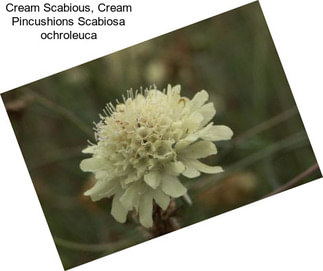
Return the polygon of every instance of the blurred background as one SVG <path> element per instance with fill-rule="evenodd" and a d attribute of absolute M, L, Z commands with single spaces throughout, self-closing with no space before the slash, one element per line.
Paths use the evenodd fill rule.
<path fill-rule="evenodd" d="M 176 216 L 183 227 L 320 177 L 321 173 L 312 150 L 258 2 L 231 11 L 107 56 L 2 94 L 5 105 L 60 256 L 65 270 L 149 239 L 148 235 L 129 217 L 127 224 L 118 224 L 110 215 L 111 199 L 106 199 L 93 203 L 82 193 L 95 183 L 91 175 L 79 170 L 79 162 L 87 156 L 80 152 L 87 144 L 87 139 L 94 140 L 92 127 L 107 102 L 113 102 L 130 88 L 148 87 L 155 83 L 160 90 L 169 84 L 182 84 L 182 95 L 192 98 L 196 91 L 206 89 L 217 110 L 214 123 L 227 125 L 233 129 L 235 135 L 231 141 L 218 143 L 219 154 L 204 160 L 211 165 L 218 164 L 224 167 L 225 172 L 217 175 L 203 175 L 197 179 L 184 181 L 189 189 L 189 194 L 193 202 L 192 207 L 178 198 Z"/>

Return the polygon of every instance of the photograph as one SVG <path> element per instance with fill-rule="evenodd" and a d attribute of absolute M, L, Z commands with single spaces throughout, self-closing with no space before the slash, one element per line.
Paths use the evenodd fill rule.
<path fill-rule="evenodd" d="M 63 266 L 66 270 L 174 231 L 320 178 L 322 175 L 259 3 L 248 4 L 61 72 L 1 94 L 5 107 Z"/>

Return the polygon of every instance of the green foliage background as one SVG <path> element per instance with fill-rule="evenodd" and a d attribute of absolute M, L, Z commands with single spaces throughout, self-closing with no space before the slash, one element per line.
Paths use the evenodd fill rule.
<path fill-rule="evenodd" d="M 79 170 L 79 163 L 85 156 L 80 152 L 87 144 L 87 138 L 93 141 L 92 122 L 100 120 L 98 115 L 109 100 L 113 102 L 130 88 L 136 89 L 155 84 L 161 89 L 170 84 L 182 84 L 182 95 L 192 98 L 196 91 L 206 88 L 217 110 L 214 120 L 216 124 L 225 124 L 234 130 L 234 140 L 218 143 L 219 155 L 206 159 L 208 164 L 224 166 L 225 172 L 214 176 L 204 175 L 194 180 L 185 181 L 194 205 L 189 206 L 182 200 L 177 200 L 177 216 L 182 227 L 197 222 L 262 198 L 291 180 L 311 166 L 317 164 L 312 150 L 258 2 L 245 6 L 107 56 L 3 94 L 2 96 L 37 193 L 64 266 L 67 269 L 141 242 L 148 239 L 145 233 L 129 216 L 127 224 L 119 224 L 110 215 L 111 200 L 107 199 L 94 203 L 81 194 L 93 184 L 92 176 Z M 321 176 L 319 169 L 303 177 L 298 184 L 304 183 Z"/>

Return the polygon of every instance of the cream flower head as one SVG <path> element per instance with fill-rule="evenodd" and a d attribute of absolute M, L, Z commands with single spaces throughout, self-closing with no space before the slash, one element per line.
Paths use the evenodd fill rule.
<path fill-rule="evenodd" d="M 128 211 L 135 209 L 138 213 L 140 222 L 143 226 L 148 228 L 152 226 L 153 201 L 165 211 L 168 207 L 171 197 L 175 198 L 185 195 L 187 190 L 178 178 L 180 174 L 191 179 L 199 176 L 201 172 L 211 174 L 222 172 L 224 170 L 219 166 L 209 166 L 197 160 L 217 153 L 216 147 L 212 141 L 229 140 L 233 134 L 232 130 L 226 126 L 209 123 L 216 113 L 213 103 L 207 103 L 209 96 L 205 90 L 196 93 L 192 100 L 180 95 L 180 84 L 173 87 L 168 85 L 167 90 L 161 91 L 155 87 L 135 93 L 131 90 L 127 92 L 127 97 L 123 97 L 123 103 L 117 103 L 116 107 L 109 103 L 106 107 L 105 116 L 100 115 L 101 120 L 96 124 L 95 135 L 97 143 L 89 146 L 82 152 L 92 154 L 92 158 L 84 159 L 79 166 L 84 171 L 93 172 L 97 181 L 91 189 L 84 193 L 94 201 L 113 196 L 111 215 L 120 223 L 125 223 Z"/>

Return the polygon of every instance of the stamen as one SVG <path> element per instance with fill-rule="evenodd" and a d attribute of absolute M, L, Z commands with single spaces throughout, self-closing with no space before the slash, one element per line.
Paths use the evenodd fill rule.
<path fill-rule="evenodd" d="M 97 145 L 93 143 L 89 140 L 87 140 L 87 143 L 91 146 Z"/>
<path fill-rule="evenodd" d="M 128 92 L 128 98 L 134 99 L 133 91 L 132 87 Z"/>
<path fill-rule="evenodd" d="M 113 112 L 117 110 L 116 109 L 114 105 L 110 102 L 109 105 Z"/>
<path fill-rule="evenodd" d="M 106 116 L 110 116 L 109 115 L 105 108 L 104 107 L 103 112 Z"/>

